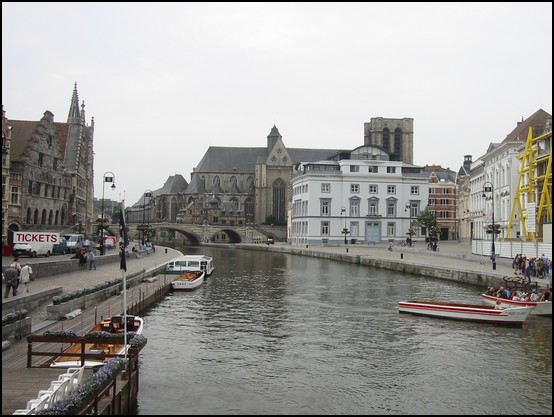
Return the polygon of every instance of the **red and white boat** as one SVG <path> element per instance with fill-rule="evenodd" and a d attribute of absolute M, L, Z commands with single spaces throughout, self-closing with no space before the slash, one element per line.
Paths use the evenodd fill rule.
<path fill-rule="evenodd" d="M 552 317 L 552 301 L 541 301 L 537 302 L 531 301 L 516 301 L 493 296 L 492 295 L 482 294 L 482 298 L 484 302 L 490 305 L 496 305 L 497 301 L 500 300 L 503 307 L 519 307 L 530 306 L 535 308 L 531 311 L 531 315 L 536 315 L 548 317 Z"/>
<path fill-rule="evenodd" d="M 440 301 L 422 301 L 411 300 L 399 302 L 399 312 L 425 316 L 477 322 L 490 323 L 508 325 L 521 326 L 527 318 L 534 307 L 529 306 L 515 307 L 499 309 L 493 306 L 487 305 L 478 305 L 459 303 Z"/>

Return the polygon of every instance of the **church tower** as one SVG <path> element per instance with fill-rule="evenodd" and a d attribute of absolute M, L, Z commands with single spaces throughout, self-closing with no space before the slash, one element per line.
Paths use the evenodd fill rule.
<path fill-rule="evenodd" d="M 370 122 L 364 124 L 364 145 L 372 145 L 381 147 L 390 154 L 390 160 L 395 161 L 404 161 L 402 162 L 413 164 L 413 118 L 409 118 L 395 119 L 378 117 L 376 118 L 371 118 Z"/>

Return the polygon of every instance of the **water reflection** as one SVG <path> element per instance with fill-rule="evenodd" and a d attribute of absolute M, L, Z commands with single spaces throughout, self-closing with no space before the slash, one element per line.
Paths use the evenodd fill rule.
<path fill-rule="evenodd" d="M 479 301 L 479 290 L 473 287 L 350 264 L 298 256 L 212 248 L 192 249 L 188 247 L 179 250 L 209 254 L 216 259 L 216 270 L 200 290 L 190 293 L 174 293 L 145 315 L 145 333 L 149 341 L 142 354 L 139 405 L 139 414 L 550 414 L 552 410 L 552 320 L 533 316 L 522 328 L 507 328 L 398 314 L 398 301 L 408 298 L 436 298 L 475 302 Z"/>

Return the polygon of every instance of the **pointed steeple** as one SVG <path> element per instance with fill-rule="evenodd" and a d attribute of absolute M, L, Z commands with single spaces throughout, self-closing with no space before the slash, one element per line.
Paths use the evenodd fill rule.
<path fill-rule="evenodd" d="M 81 119 L 79 105 L 78 93 L 77 88 L 77 84 L 75 81 L 75 84 L 71 102 L 70 107 L 67 123 L 75 122 L 80 123 Z"/>
<path fill-rule="evenodd" d="M 270 133 L 267 137 L 267 148 L 269 153 L 273 148 L 279 139 L 283 139 L 279 132 L 276 126 L 274 125 Z"/>
<path fill-rule="evenodd" d="M 85 104 L 83 99 L 81 106 L 81 111 L 80 116 L 81 114 L 82 124 L 84 125 L 86 124 L 85 109 Z"/>

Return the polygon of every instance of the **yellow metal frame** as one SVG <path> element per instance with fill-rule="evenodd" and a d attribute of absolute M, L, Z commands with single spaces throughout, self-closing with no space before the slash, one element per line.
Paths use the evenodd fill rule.
<path fill-rule="evenodd" d="M 511 231 L 515 217 L 520 220 L 522 231 L 522 239 L 536 241 L 537 233 L 528 233 L 525 218 L 525 214 L 522 205 L 522 196 L 527 195 L 527 203 L 531 203 L 535 202 L 535 196 L 540 195 L 539 202 L 536 208 L 536 226 L 535 230 L 539 230 L 540 223 L 544 213 L 546 214 L 546 222 L 552 222 L 552 203 L 550 191 L 552 184 L 552 130 L 533 139 L 532 131 L 530 127 L 523 154 L 517 157 L 521 162 L 518 172 L 519 175 L 516 193 L 513 200 L 510 220 L 507 229 L 507 236 L 511 236 Z M 537 156 L 538 143 L 544 140 L 550 140 L 549 150 L 548 154 Z M 537 166 L 546 163 L 546 168 L 543 174 L 538 175 Z M 527 175 L 527 183 L 523 186 L 523 180 Z"/>

